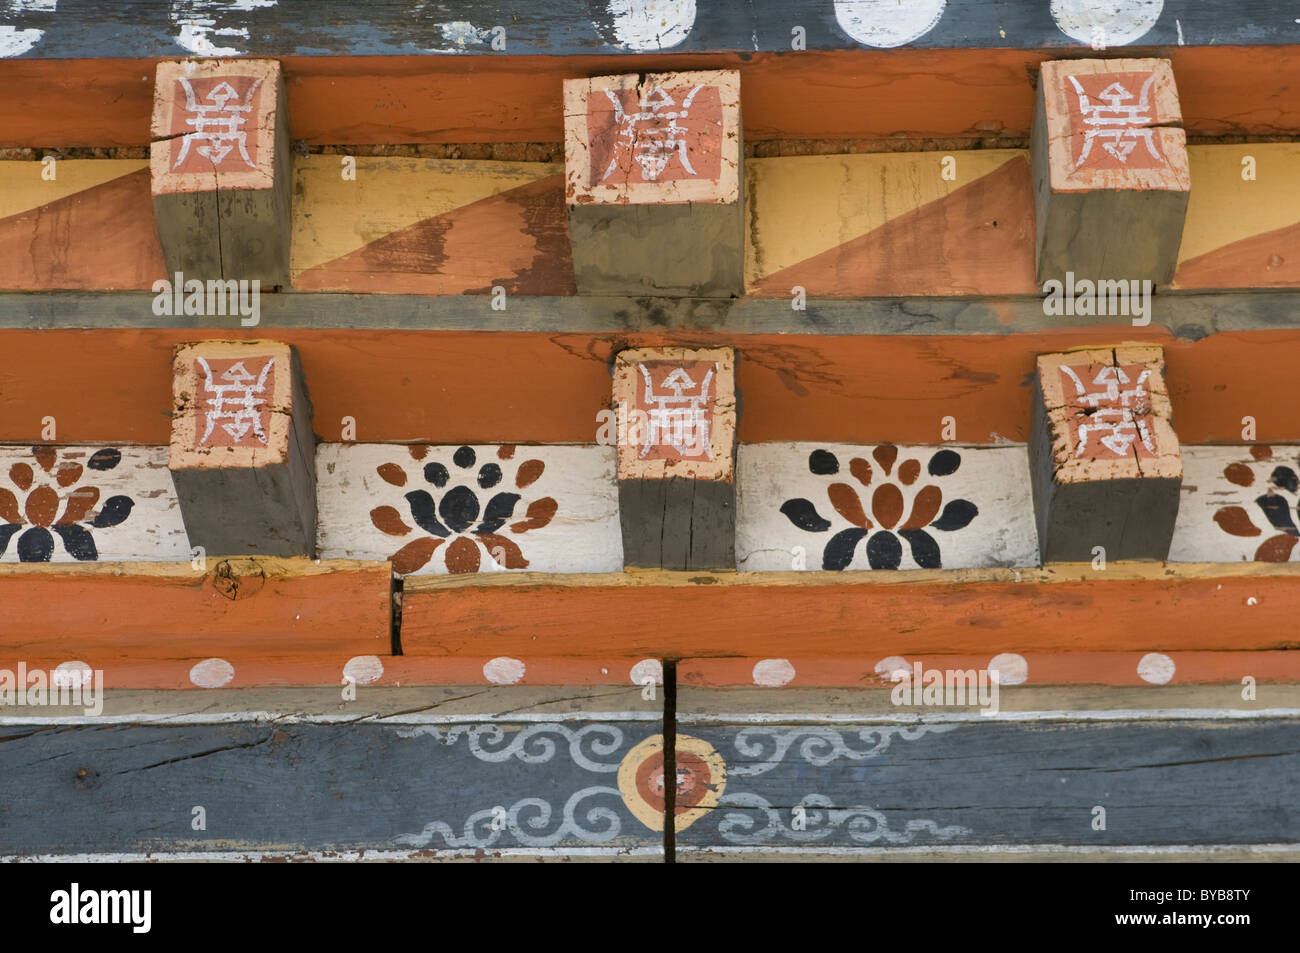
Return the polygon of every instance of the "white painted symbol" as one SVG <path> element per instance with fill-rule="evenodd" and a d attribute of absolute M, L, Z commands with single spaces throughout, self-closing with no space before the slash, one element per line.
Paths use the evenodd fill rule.
<path fill-rule="evenodd" d="M 1135 417 L 1135 413 L 1144 414 L 1148 408 L 1146 398 L 1150 395 L 1145 385 L 1151 371 L 1145 367 L 1134 383 L 1121 367 L 1104 366 L 1091 383 L 1102 389 L 1089 392 L 1073 368 L 1064 365 L 1062 369 L 1074 383 L 1080 403 L 1096 410 L 1078 425 L 1078 445 L 1075 452 L 1076 457 L 1084 456 L 1091 435 L 1095 435 L 1100 443 L 1118 456 L 1126 456 L 1133 443 L 1139 439 L 1152 454 L 1156 452 L 1155 440 L 1144 417 Z"/>
<path fill-rule="evenodd" d="M 675 155 L 689 176 L 697 175 L 690 161 L 685 129 L 678 120 L 687 118 L 695 97 L 704 86 L 696 85 L 682 100 L 680 107 L 667 90 L 657 86 L 647 88 L 638 103 L 639 111 L 626 112 L 615 90 L 604 90 L 615 109 L 615 121 L 620 127 L 615 153 L 602 177 L 602 182 L 614 172 L 623 153 L 628 150 L 641 168 L 645 181 L 657 181 Z"/>
<path fill-rule="evenodd" d="M 269 440 L 261 423 L 261 411 L 268 399 L 265 393 L 266 381 L 274 362 L 273 358 L 267 360 L 256 378 L 246 368 L 243 361 L 239 361 L 220 375 L 221 383 L 215 381 L 213 372 L 205 358 L 197 357 L 205 375 L 204 390 L 213 395 L 206 400 L 205 429 L 198 442 L 205 444 L 218 424 L 237 443 L 251 430 L 261 443 L 266 444 Z"/>
<path fill-rule="evenodd" d="M 195 130 L 184 134 L 181 147 L 173 168 L 179 167 L 187 156 L 192 145 L 198 143 L 194 151 L 219 166 L 235 148 L 249 168 L 256 168 L 247 150 L 247 130 L 243 128 L 247 121 L 255 94 L 262 83 L 260 76 L 254 81 L 243 102 L 229 82 L 222 81 L 209 92 L 206 98 L 209 102 L 200 103 L 192 86 L 187 78 L 181 76 L 178 80 L 185 92 L 186 110 L 190 117 L 184 121 Z"/>
<path fill-rule="evenodd" d="M 663 382 L 664 389 L 673 393 L 655 393 L 649 370 L 644 364 L 639 366 L 644 380 L 645 401 L 651 406 L 640 456 L 645 458 L 656 445 L 672 447 L 684 456 L 704 455 L 705 459 L 712 459 L 710 417 L 707 404 L 714 371 L 711 367 L 698 385 L 682 367 L 675 368 Z"/>
<path fill-rule="evenodd" d="M 1099 96 L 1100 102 L 1093 102 L 1074 75 L 1068 77 L 1079 98 L 1079 105 L 1086 128 L 1084 145 L 1076 162 L 1076 168 L 1081 167 L 1090 155 L 1094 142 L 1100 140 L 1102 148 L 1123 164 L 1141 142 L 1152 157 L 1165 165 L 1165 159 L 1157 150 L 1154 140 L 1155 130 L 1144 125 L 1152 121 L 1150 95 L 1155 79 L 1153 74 L 1146 79 L 1136 100 L 1133 94 L 1117 81 L 1106 87 Z"/>

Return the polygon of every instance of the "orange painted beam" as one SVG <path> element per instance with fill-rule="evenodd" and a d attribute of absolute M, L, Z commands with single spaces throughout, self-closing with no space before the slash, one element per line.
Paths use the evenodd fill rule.
<path fill-rule="evenodd" d="M 590 656 L 610 655 L 853 658 L 941 654 L 1274 650 L 1296 647 L 1294 620 L 1300 601 L 1300 566 L 1113 564 L 1103 571 L 1063 564 L 1043 570 L 928 571 L 862 574 L 850 578 L 837 573 L 629 574 L 620 577 L 519 575 L 467 584 L 455 577 L 408 578 L 404 592 L 402 640 L 405 655 L 463 655 L 482 651 L 525 659 L 528 654 Z"/>
<path fill-rule="evenodd" d="M 0 668 L 12 668 L 17 661 L 57 657 L 60 661 L 79 660 L 92 665 L 130 667 L 140 660 L 188 660 L 189 665 L 211 657 L 225 659 L 238 670 L 244 660 L 330 656 L 340 665 L 350 657 L 391 651 L 390 615 L 391 577 L 388 563 L 329 560 L 208 557 L 206 571 L 196 571 L 187 563 L 0 564 Z"/>
<path fill-rule="evenodd" d="M 1245 676 L 1253 677 L 1257 683 L 1300 683 L 1300 651 L 1183 651 L 1165 655 L 1173 664 L 1172 677 L 1157 684 L 1239 684 Z M 1138 673 L 1147 652 L 1066 652 L 1024 654 L 1026 678 L 1016 684 L 1031 686 L 1070 685 L 1149 686 L 1155 683 Z M 890 690 L 896 684 L 876 671 L 882 658 L 810 658 L 796 654 L 783 658 L 793 675 L 782 687 L 858 687 Z M 757 658 L 683 659 L 676 667 L 679 687 L 730 687 L 755 685 Z M 914 663 L 920 662 L 923 670 L 988 670 L 993 653 L 978 655 L 909 655 L 901 667 L 914 674 Z M 1163 678 L 1163 670 L 1153 662 L 1141 669 L 1156 678 Z M 888 671 L 893 663 L 882 666 Z"/>
<path fill-rule="evenodd" d="M 364 144 L 386 142 L 559 142 L 563 137 L 560 83 L 566 78 L 627 72 L 632 62 L 639 72 L 722 68 L 742 70 L 745 139 L 806 138 L 862 139 L 890 136 L 978 138 L 993 135 L 1028 136 L 1033 102 L 1033 76 L 1050 52 L 987 49 L 915 50 L 903 49 L 781 53 L 620 56 L 398 57 L 283 57 L 287 77 L 292 137 L 320 144 Z M 0 145 L 41 147 L 143 145 L 148 142 L 154 60 L 64 60 L 8 59 L 0 62 Z M 1173 60 L 1188 134 L 1195 136 L 1237 134 L 1293 134 L 1300 131 L 1300 105 L 1292 93 L 1300 73 L 1300 46 L 1184 47 L 1157 51 Z M 1137 47 L 1123 49 L 1124 55 L 1142 55 Z"/>
<path fill-rule="evenodd" d="M 1001 335 L 878 336 L 750 335 L 687 331 L 632 334 L 574 334 L 327 330 L 0 330 L 0 442 L 37 442 L 46 415 L 56 418 L 58 443 L 168 443 L 171 350 L 176 343 L 210 338 L 272 337 L 298 347 L 315 410 L 314 429 L 326 441 L 340 440 L 343 416 L 355 418 L 357 441 L 587 443 L 596 440 L 598 412 L 610 403 L 609 356 L 627 346 L 737 347 L 737 388 L 744 397 L 737 438 L 743 442 L 803 440 L 915 443 L 937 443 L 943 416 L 955 416 L 957 443 L 978 443 L 1027 440 L 1034 355 L 1080 346 L 1142 341 L 1164 346 L 1175 428 L 1184 443 L 1241 443 L 1243 415 L 1257 418 L 1257 443 L 1283 443 L 1300 438 L 1300 403 L 1272 396 L 1292 393 L 1300 355 L 1300 330 L 1219 332 L 1197 341 L 1179 340 L 1166 328 L 1123 325 Z"/>

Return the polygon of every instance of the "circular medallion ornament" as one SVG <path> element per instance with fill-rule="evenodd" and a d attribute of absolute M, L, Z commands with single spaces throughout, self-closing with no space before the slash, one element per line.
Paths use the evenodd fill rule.
<path fill-rule="evenodd" d="M 676 788 L 674 802 L 675 830 L 683 831 L 717 804 L 726 786 L 726 767 L 722 756 L 706 741 L 678 734 L 676 745 Z M 666 802 L 665 767 L 662 735 L 653 735 L 629 750 L 618 769 L 618 785 L 624 801 L 631 813 L 649 829 L 663 831 Z"/>

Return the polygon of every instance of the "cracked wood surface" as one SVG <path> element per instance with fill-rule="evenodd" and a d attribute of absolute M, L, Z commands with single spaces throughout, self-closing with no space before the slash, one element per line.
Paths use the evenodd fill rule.
<path fill-rule="evenodd" d="M 1115 344 L 1116 329 L 1098 326 L 1014 334 L 891 335 L 739 334 L 722 330 L 580 333 L 283 329 L 274 337 L 299 349 L 314 405 L 316 434 L 327 442 L 340 440 L 345 416 L 356 420 L 359 440 L 441 443 L 592 443 L 598 430 L 597 410 L 609 404 L 611 354 L 626 347 L 733 346 L 738 350 L 736 385 L 744 405 L 736 436 L 741 443 L 800 440 L 856 443 L 933 444 L 949 414 L 956 418 L 956 442 L 967 445 L 1026 441 L 1033 388 L 1026 385 L 1037 355 L 1073 347 Z M 43 416 L 57 417 L 60 442 L 167 443 L 169 434 L 171 348 L 177 343 L 230 336 L 230 331 L 159 329 L 67 331 L 0 330 L 0 377 L 9 382 L 0 398 L 0 441 L 30 441 L 39 433 Z M 1164 347 L 1174 420 L 1183 443 L 1240 443 L 1243 415 L 1257 417 L 1259 442 L 1283 443 L 1300 433 L 1300 404 L 1273 400 L 1263 414 L 1259 395 L 1288 393 L 1300 355 L 1300 330 L 1223 331 L 1197 341 L 1177 338 L 1167 329 L 1124 327 L 1122 338 Z M 105 373 L 105 355 L 112 355 L 114 373 Z"/>

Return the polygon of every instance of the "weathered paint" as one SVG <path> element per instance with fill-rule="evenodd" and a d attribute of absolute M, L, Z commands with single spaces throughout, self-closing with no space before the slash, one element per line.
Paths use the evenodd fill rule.
<path fill-rule="evenodd" d="M 175 488 L 167 467 L 167 447 L 67 446 L 0 446 L 0 562 L 71 562 L 133 560 L 172 561 L 190 559 L 190 549 Z"/>
<path fill-rule="evenodd" d="M 1174 562 L 1218 561 L 1289 562 L 1299 558 L 1296 505 L 1300 494 L 1300 447 L 1292 445 L 1257 445 L 1228 447 L 1201 446 L 1184 448 L 1184 475 L 1179 509 L 1168 559 Z"/>
<path fill-rule="evenodd" d="M 1038 544 L 1033 522 L 1027 456 L 1024 447 L 975 449 L 959 446 L 857 446 L 827 443 L 768 443 L 741 445 L 738 470 L 737 567 L 749 571 L 971 568 L 1038 565 Z"/>
<path fill-rule="evenodd" d="M 376 445 L 331 443 L 320 446 L 316 460 L 319 513 L 319 551 L 325 558 L 391 559 L 397 573 L 483 573 L 526 570 L 537 572 L 616 572 L 623 568 L 613 447 Z"/>
<path fill-rule="evenodd" d="M 1128 340 L 1162 345 L 1169 379 L 1180 382 L 1170 397 L 1179 436 L 1184 443 L 1241 442 L 1242 415 L 1257 415 L 1257 440 L 1282 443 L 1300 433 L 1300 405 L 1283 400 L 1259 414 L 1259 393 L 1288 393 L 1300 358 L 1300 330 L 1223 330 L 1198 341 L 1175 337 L 1170 329 L 1064 325 L 1058 329 L 1008 334 L 739 334 L 723 330 L 539 333 L 463 331 L 365 330 L 285 328 L 274 336 L 299 349 L 314 405 L 316 430 L 324 440 L 338 440 L 346 417 L 356 420 L 358 440 L 453 444 L 503 441 L 591 444 L 597 435 L 599 410 L 609 406 L 611 354 L 630 346 L 733 346 L 742 354 L 736 383 L 745 400 L 736 438 L 743 444 L 782 441 L 931 444 L 941 437 L 944 416 L 956 417 L 956 442 L 967 444 L 1026 442 L 1033 389 L 1024 385 L 1038 354 Z M 140 329 L 0 330 L 0 374 L 9 383 L 0 398 L 0 441 L 28 441 L 40 433 L 44 415 L 57 417 L 60 439 L 73 443 L 116 441 L 159 445 L 169 439 L 171 349 L 179 342 L 230 338 L 226 330 Z M 325 306 L 304 303 L 304 320 Z M 1223 316 L 1227 328 L 1237 327 L 1238 317 Z M 104 373 L 106 355 L 112 355 L 112 373 Z M 151 298 L 134 299 L 147 312 Z M 483 364 L 485 339 L 492 358 Z"/>
<path fill-rule="evenodd" d="M 413 650 L 457 656 L 477 651 L 489 638 L 494 651 L 524 659 L 529 653 L 589 656 L 643 654 L 667 657 L 737 656 L 754 659 L 799 656 L 829 658 L 923 654 L 1033 653 L 1252 650 L 1279 650 L 1294 645 L 1292 619 L 1300 582 L 1294 566 L 1110 563 L 1104 571 L 1087 564 L 1060 564 L 1046 569 L 930 570 L 890 573 L 635 573 L 588 576 L 496 576 L 469 581 L 452 577 L 424 577 L 408 580 L 403 593 L 402 642 Z M 1115 625 L 1114 619 L 1142 618 L 1142 626 Z M 602 620 L 619 618 L 617 628 Z"/>

